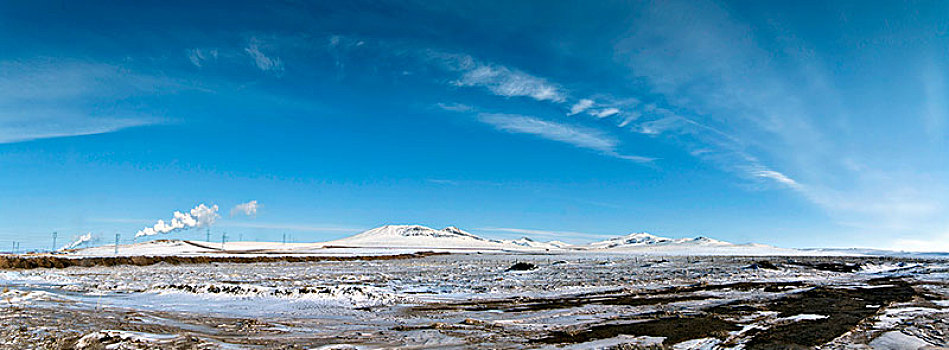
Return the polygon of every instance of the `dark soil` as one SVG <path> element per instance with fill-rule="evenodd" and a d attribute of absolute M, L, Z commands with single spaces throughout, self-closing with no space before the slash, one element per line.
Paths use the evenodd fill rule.
<path fill-rule="evenodd" d="M 535 340 L 540 343 L 579 343 L 621 335 L 666 337 L 664 344 L 673 344 L 686 340 L 707 337 L 724 338 L 724 332 L 739 329 L 737 325 L 721 319 L 759 311 L 778 311 L 778 317 L 788 317 L 801 314 L 815 314 L 829 316 L 824 319 L 802 321 L 778 325 L 768 330 L 756 330 L 751 332 L 752 340 L 746 344 L 746 349 L 805 349 L 824 344 L 852 330 L 862 321 L 874 315 L 891 303 L 909 301 L 920 295 L 907 281 L 886 279 L 870 281 L 871 288 L 861 287 L 820 287 L 762 303 L 756 302 L 738 301 L 705 309 L 703 317 L 673 317 L 628 324 L 602 324 L 579 330 L 552 331 L 547 337 Z M 700 299 L 700 296 L 676 294 L 703 290 L 730 289 L 761 289 L 775 291 L 789 287 L 803 286 L 798 282 L 785 283 L 741 283 L 717 285 L 681 287 L 663 291 L 662 295 L 647 297 L 643 295 L 627 295 L 591 297 L 527 302 L 500 309 L 504 311 L 530 311 L 542 309 L 578 306 L 592 303 L 608 305 L 632 305 L 665 304 L 678 301 Z"/>
<path fill-rule="evenodd" d="M 672 345 L 686 340 L 709 337 L 723 338 L 728 331 L 740 330 L 738 326 L 732 323 L 711 317 L 672 317 L 631 324 L 605 324 L 578 331 L 554 331 L 547 337 L 539 339 L 536 342 L 553 344 L 564 343 L 579 343 L 621 335 L 665 337 L 663 345 Z"/>
<path fill-rule="evenodd" d="M 533 270 L 537 268 L 537 266 L 533 264 L 524 262 L 517 262 L 506 270 L 507 271 L 528 271 Z"/>
<path fill-rule="evenodd" d="M 809 347 L 824 344 L 855 328 L 859 322 L 874 315 L 887 305 L 894 302 L 904 302 L 912 300 L 918 293 L 907 283 L 900 280 L 882 280 L 873 282 L 879 286 L 875 288 L 856 288 L 850 289 L 827 287 L 820 287 L 779 300 L 764 306 L 764 309 L 779 312 L 779 317 L 786 317 L 801 314 L 816 314 L 829 316 L 824 319 L 795 322 L 759 332 L 747 345 L 746 349 L 764 349 Z"/>
<path fill-rule="evenodd" d="M 748 268 L 755 269 L 763 269 L 776 270 L 779 268 L 771 262 L 766 260 L 762 260 L 754 263 L 748 266 Z"/>
<path fill-rule="evenodd" d="M 860 270 L 861 267 L 860 264 L 855 263 L 835 262 L 794 262 L 793 264 L 795 265 L 813 268 L 818 270 L 835 272 L 848 273 L 852 273 Z"/>
<path fill-rule="evenodd" d="M 517 312 L 549 310 L 570 308 L 593 304 L 604 305 L 633 306 L 658 305 L 685 301 L 709 299 L 710 297 L 689 294 L 697 292 L 727 289 L 744 290 L 760 289 L 776 292 L 788 287 L 798 287 L 803 286 L 804 282 L 793 281 L 789 282 L 743 282 L 715 285 L 698 285 L 669 288 L 652 292 L 616 294 L 593 293 L 559 298 L 518 298 L 494 300 L 480 300 L 476 302 L 447 304 L 427 305 L 415 308 L 416 311 L 462 310 L 467 311 L 486 311 L 497 310 L 505 312 Z"/>

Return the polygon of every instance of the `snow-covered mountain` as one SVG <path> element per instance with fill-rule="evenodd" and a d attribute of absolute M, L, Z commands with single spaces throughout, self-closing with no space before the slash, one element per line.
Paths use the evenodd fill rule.
<path fill-rule="evenodd" d="M 504 241 L 500 241 L 502 242 L 528 248 L 547 249 L 565 249 L 571 246 L 570 244 L 564 242 L 558 241 L 552 241 L 546 242 L 536 241 L 528 237 L 524 237 L 514 240 Z"/>
<path fill-rule="evenodd" d="M 573 245 L 557 241 L 544 242 L 525 237 L 513 240 L 500 240 L 483 238 L 455 227 L 436 229 L 418 225 L 386 225 L 348 237 L 332 241 L 319 243 L 235 242 L 229 242 L 223 247 L 218 243 L 172 240 L 163 240 L 144 242 L 119 247 L 119 255 L 170 255 L 260 253 L 292 252 L 296 254 L 362 254 L 399 251 L 499 251 L 548 252 L 552 253 L 575 252 L 656 255 L 874 255 L 868 252 L 818 249 L 788 249 L 753 243 L 737 244 L 717 240 L 706 237 L 686 238 L 667 238 L 644 233 L 634 233 L 584 245 Z M 70 255 L 114 255 L 114 246 L 103 246 L 70 251 Z"/>
<path fill-rule="evenodd" d="M 418 225 L 388 225 L 377 228 L 349 237 L 324 243 L 324 246 L 333 247 L 396 248 L 452 249 L 501 250 L 517 250 L 525 247 L 511 242 L 486 239 L 453 227 L 447 227 L 440 230 Z"/>
<path fill-rule="evenodd" d="M 579 249 L 608 252 L 618 252 L 644 254 L 675 255 L 809 255 L 803 250 L 780 248 L 756 243 L 738 244 L 732 243 L 701 236 L 694 238 L 682 238 L 676 239 L 656 236 L 646 233 L 633 233 L 628 235 L 613 238 L 576 247 Z"/>
<path fill-rule="evenodd" d="M 664 245 L 684 245 L 707 246 L 725 246 L 734 244 L 705 237 L 675 239 L 656 236 L 646 233 L 633 233 L 628 235 L 616 237 L 602 241 L 591 243 L 585 247 L 593 249 L 605 249 L 638 247 Z"/>

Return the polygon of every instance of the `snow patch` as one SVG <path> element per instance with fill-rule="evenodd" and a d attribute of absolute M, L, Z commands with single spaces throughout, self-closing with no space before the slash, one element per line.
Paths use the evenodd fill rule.
<path fill-rule="evenodd" d="M 804 321 L 819 320 L 824 319 L 829 317 L 825 315 L 809 314 L 800 314 L 796 315 L 782 318 L 779 318 L 775 321 L 780 322 L 795 322 Z"/>
<path fill-rule="evenodd" d="M 902 333 L 898 331 L 890 331 L 883 334 L 872 341 L 870 343 L 871 348 L 875 350 L 915 350 L 932 345 L 922 339 Z"/>

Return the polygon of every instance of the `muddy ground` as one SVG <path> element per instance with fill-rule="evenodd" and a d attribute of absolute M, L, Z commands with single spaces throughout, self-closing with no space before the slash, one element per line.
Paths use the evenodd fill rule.
<path fill-rule="evenodd" d="M 454 255 L 383 261 L 290 261 L 241 264 L 71 267 L 66 269 L 26 270 L 19 277 L 28 282 L 55 273 L 57 285 L 6 282 L 0 316 L 0 349 L 218 349 L 233 348 L 300 349 L 334 345 L 338 348 L 619 348 L 870 349 L 893 331 L 935 349 L 949 346 L 949 266 L 939 261 L 905 261 L 889 270 L 867 273 L 865 268 L 881 262 L 855 258 L 797 258 L 792 262 L 782 258 L 658 259 L 611 257 L 580 257 L 567 263 L 542 257 Z M 511 272 L 510 267 L 528 258 L 537 268 Z"/>

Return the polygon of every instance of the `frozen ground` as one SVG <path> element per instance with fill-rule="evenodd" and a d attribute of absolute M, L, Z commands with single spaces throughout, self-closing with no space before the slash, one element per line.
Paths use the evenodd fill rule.
<path fill-rule="evenodd" d="M 75 267 L 56 269 L 0 270 L 0 347 L 14 349 L 46 348 L 133 349 L 169 348 L 196 349 L 275 348 L 326 349 L 421 348 L 653 348 L 702 349 L 729 348 L 760 349 L 821 347 L 827 349 L 936 349 L 947 346 L 949 335 L 949 262 L 942 260 L 901 260 L 897 258 L 847 257 L 656 257 L 568 252 L 557 254 L 452 254 L 401 260 L 190 264 L 176 265 Z"/>

